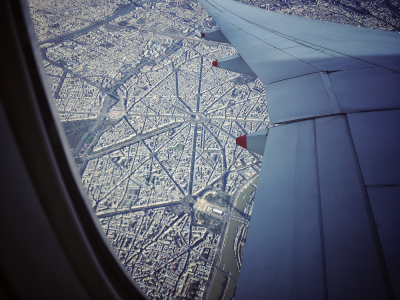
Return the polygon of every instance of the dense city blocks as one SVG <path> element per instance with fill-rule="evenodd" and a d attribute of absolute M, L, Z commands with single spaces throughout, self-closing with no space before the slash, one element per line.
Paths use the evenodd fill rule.
<path fill-rule="evenodd" d="M 44 62 L 59 114 L 88 197 L 116 253 L 132 277 L 149 297 L 169 297 L 204 298 L 213 293 L 213 297 L 234 291 L 238 276 L 245 235 L 249 221 L 254 193 L 241 191 L 251 187 L 260 170 L 261 157 L 235 146 L 235 138 L 239 135 L 265 128 L 268 124 L 268 116 L 262 83 L 256 78 L 213 68 L 211 61 L 236 53 L 230 45 L 200 41 L 200 32 L 215 25 L 197 2 L 140 4 L 120 3 L 119 10 L 112 1 L 89 7 L 97 16 L 85 11 L 79 12 L 66 4 L 62 7 L 32 2 L 32 10 Z M 225 277 L 230 287 L 218 284 L 211 292 L 213 279 L 217 273 Z"/>

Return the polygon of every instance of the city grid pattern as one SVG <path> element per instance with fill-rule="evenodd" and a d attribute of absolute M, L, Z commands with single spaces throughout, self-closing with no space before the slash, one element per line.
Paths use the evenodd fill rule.
<path fill-rule="evenodd" d="M 73 141 L 75 132 L 73 126 L 65 126 L 68 139 L 73 146 L 72 152 L 81 171 L 83 185 L 106 234 L 120 259 L 134 279 L 149 297 L 183 296 L 201 297 L 209 289 L 213 272 L 220 272 L 236 284 L 238 275 L 219 267 L 219 260 L 230 218 L 240 222 L 235 243 L 235 249 L 242 245 L 249 221 L 250 206 L 238 214 L 233 213 L 234 202 L 240 190 L 258 175 L 261 163 L 259 156 L 236 146 L 235 141 L 237 136 L 265 128 L 269 123 L 263 87 L 258 79 L 211 67 L 211 61 L 237 53 L 229 44 L 205 43 L 197 38 L 175 40 L 173 35 L 185 33 L 186 28 L 166 36 L 153 32 L 121 26 L 121 22 L 141 19 L 142 10 L 135 10 L 109 24 L 102 24 L 86 33 L 66 38 L 54 37 L 40 41 L 43 59 L 54 95 L 57 108 L 63 124 L 75 124 L 86 129 L 78 141 Z M 152 16 L 146 15 L 146 26 L 151 25 Z M 198 15 L 199 5 L 194 5 L 193 13 Z M 236 257 L 236 267 L 240 268 L 240 258 Z M 177 13 L 185 10 L 172 6 Z M 209 16 L 202 11 L 204 19 Z"/>

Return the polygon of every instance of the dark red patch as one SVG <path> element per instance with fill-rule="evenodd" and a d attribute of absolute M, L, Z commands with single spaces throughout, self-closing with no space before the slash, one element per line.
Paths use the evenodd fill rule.
<path fill-rule="evenodd" d="M 244 136 L 240 136 L 236 138 L 236 143 L 237 145 L 242 147 L 246 149 L 247 149 L 247 135 L 242 135 Z"/>

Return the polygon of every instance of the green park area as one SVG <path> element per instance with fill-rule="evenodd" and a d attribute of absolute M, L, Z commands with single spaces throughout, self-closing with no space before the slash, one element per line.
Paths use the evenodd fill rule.
<path fill-rule="evenodd" d="M 218 219 L 213 217 L 209 214 L 198 211 L 197 214 L 197 218 L 199 222 L 202 226 L 206 226 L 210 231 L 217 234 L 221 234 L 222 226 L 223 228 L 223 223 L 222 221 Z"/>
<path fill-rule="evenodd" d="M 183 144 L 179 144 L 175 147 L 172 147 L 168 148 L 168 151 L 176 151 L 174 150 L 179 151 L 183 151 L 184 147 L 184 146 Z"/>
<path fill-rule="evenodd" d="M 204 199 L 208 202 L 215 205 L 222 207 L 228 207 L 230 202 L 230 196 L 226 194 L 222 194 L 216 193 L 218 194 L 211 193 L 207 195 L 206 195 Z"/>

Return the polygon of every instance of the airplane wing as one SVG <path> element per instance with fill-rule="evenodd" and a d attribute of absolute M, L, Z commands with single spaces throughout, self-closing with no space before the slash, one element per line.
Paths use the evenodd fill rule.
<path fill-rule="evenodd" d="M 263 163 L 259 178 L 235 299 L 400 299 L 400 149 L 400 33 L 335 24 L 268 11 L 227 0 L 198 0 L 220 28 L 203 34 L 203 38 L 230 43 L 238 51 L 237 55 L 213 62 L 214 66 L 247 74 L 255 74 L 264 84 L 271 126 L 268 130 L 238 138 L 238 144 L 263 155 Z"/>

